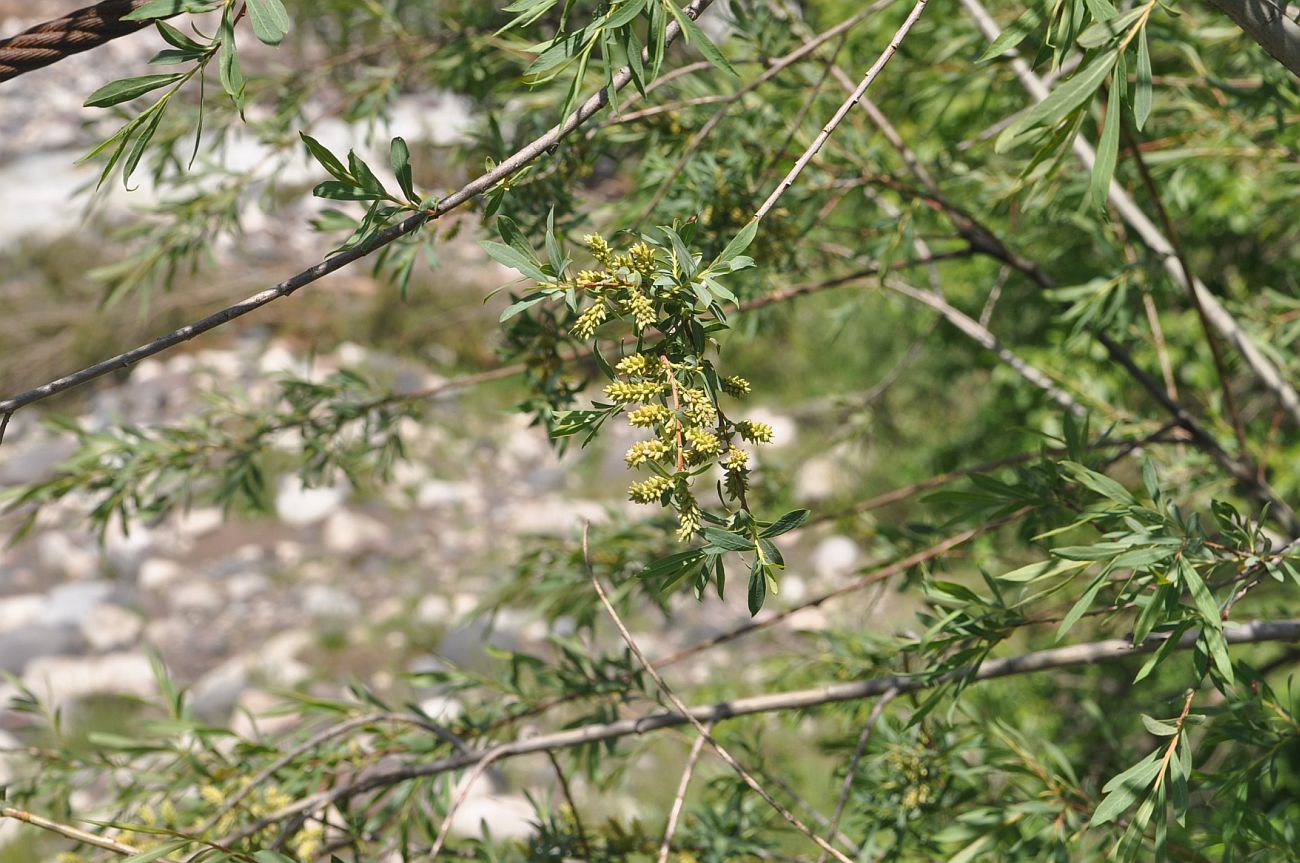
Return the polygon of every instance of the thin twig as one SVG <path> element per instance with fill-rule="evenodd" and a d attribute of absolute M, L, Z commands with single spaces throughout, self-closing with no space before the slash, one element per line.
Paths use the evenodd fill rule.
<path fill-rule="evenodd" d="M 429 221 L 439 218 L 482 194 L 550 151 L 572 132 L 609 104 L 610 93 L 624 88 L 634 77 L 628 65 L 614 75 L 611 83 L 589 98 L 563 121 L 451 195 L 377 234 L 369 241 L 336 255 L 268 289 L 195 322 L 177 329 L 150 342 L 33 389 L 0 401 L 0 413 L 11 413 L 23 407 L 134 364 L 252 312 L 326 276 L 416 231 Z M 682 12 L 695 19 L 712 4 L 713 0 L 693 0 Z M 665 46 L 674 43 L 682 30 L 674 20 L 666 27 Z"/>
<path fill-rule="evenodd" d="M 142 853 L 139 848 L 42 817 L 33 813 L 11 807 L 0 808 L 0 817 L 14 819 L 78 842 L 110 851 L 121 856 L 130 856 Z M 175 863 L 169 858 L 158 858 L 161 863 Z"/>
<path fill-rule="evenodd" d="M 889 690 L 877 700 L 858 739 L 854 754 L 848 767 L 839 798 L 828 828 L 828 836 L 833 837 L 838 834 L 838 827 L 848 800 L 857 768 L 865 751 L 871 736 L 886 707 L 899 694 L 898 690 Z M 818 863 L 825 863 L 824 852 L 818 859 Z"/>
<path fill-rule="evenodd" d="M 1214 328 L 1234 345 L 1264 386 L 1272 392 L 1295 423 L 1300 424 L 1300 394 L 1273 362 L 1257 348 L 1249 335 L 1199 279 L 1190 275 L 1192 286 Z M 1120 215 L 1138 234 L 1176 280 L 1181 280 L 1182 273 L 1172 245 L 1119 184 L 1113 180 L 1108 187 L 1108 198 Z M 1006 53 L 1020 82 L 1036 101 L 1041 102 L 1050 94 L 1047 85 L 1013 48 Z M 1000 36 L 1001 29 L 978 0 L 959 0 L 989 42 Z M 1075 135 L 1072 146 L 1075 154 L 1087 169 L 1091 170 L 1096 160 L 1095 150 L 1082 135 Z"/>
<path fill-rule="evenodd" d="M 918 0 L 911 12 L 896 32 L 890 42 L 869 69 L 858 86 L 832 117 L 767 199 L 754 214 L 753 221 L 760 221 L 770 211 L 821 149 L 843 119 L 861 99 L 876 78 L 896 52 L 902 41 L 922 14 L 929 0 Z"/>
<path fill-rule="evenodd" d="M 298 758 L 330 740 L 366 726 L 386 722 L 410 724 L 432 732 L 453 745 L 460 752 L 470 751 L 464 741 L 434 723 L 417 716 L 397 713 L 377 713 L 356 717 L 328 726 L 293 748 L 252 776 L 247 783 L 232 794 L 207 820 L 198 830 L 199 834 L 206 833 L 228 812 L 234 809 L 249 795 L 261 789 L 263 783 L 271 778 Z"/>
<path fill-rule="evenodd" d="M 584 525 L 582 542 L 583 554 L 588 573 L 598 595 L 624 641 L 667 699 L 695 728 L 697 732 L 710 746 L 740 777 L 748 787 L 756 793 L 786 821 L 841 863 L 853 863 L 849 858 L 809 828 L 792 812 L 777 800 L 713 737 L 703 722 L 696 718 L 672 691 L 642 652 L 613 606 L 590 563 L 588 544 L 588 525 Z"/>
<path fill-rule="evenodd" d="M 705 735 L 697 735 L 690 750 L 668 818 L 659 851 L 658 863 L 668 863 L 672 838 L 675 832 L 695 766 L 702 750 L 705 739 Z M 711 729 L 712 722 L 707 727 Z"/>
<path fill-rule="evenodd" d="M 727 97 L 725 102 L 693 136 L 687 144 L 678 160 L 659 183 L 653 196 L 633 222 L 634 227 L 639 225 L 654 212 L 656 207 L 694 154 L 735 104 L 746 95 L 782 72 L 786 68 L 813 53 L 824 43 L 848 31 L 869 16 L 891 4 L 894 0 L 877 0 L 877 2 L 853 15 L 829 29 L 812 37 L 793 51 L 773 61 L 769 67 L 758 76 Z"/>
<path fill-rule="evenodd" d="M 468 767 L 488 758 L 498 761 L 546 751 L 581 746 L 693 723 L 717 722 L 750 715 L 797 710 L 876 697 L 894 688 L 903 693 L 925 690 L 959 679 L 969 683 L 1049 670 L 1118 661 L 1148 654 L 1159 648 L 1167 637 L 1155 634 L 1135 647 L 1129 639 L 1113 639 L 1049 649 L 984 662 L 977 667 L 967 666 L 938 675 L 892 675 L 845 683 L 826 684 L 802 690 L 776 692 L 690 708 L 686 712 L 670 711 L 518 739 L 486 749 L 370 774 L 348 783 L 312 794 L 249 824 L 221 840 L 227 845 L 303 812 L 314 812 L 367 792 Z M 1300 641 L 1300 619 L 1284 619 L 1223 627 L 1223 635 L 1228 645 Z M 1178 650 L 1192 649 L 1201 633 L 1192 630 L 1179 639 Z"/>
<path fill-rule="evenodd" d="M 1184 287 L 1195 310 L 1210 351 L 1224 400 L 1224 406 L 1237 439 L 1239 459 L 1248 462 L 1252 459 L 1244 425 L 1231 385 L 1221 344 L 1209 320 L 1205 308 L 1197 291 L 1183 245 L 1157 186 L 1141 154 L 1136 137 L 1127 120 L 1122 120 L 1121 129 L 1129 145 L 1130 154 L 1164 228 L 1165 234 L 1174 250 L 1180 277 L 1175 279 Z"/>
<path fill-rule="evenodd" d="M 577 805 L 567 778 L 554 752 L 547 751 L 546 755 L 551 764 L 560 784 L 562 794 L 570 810 L 586 860 L 590 861 L 594 859 L 591 845 Z"/>

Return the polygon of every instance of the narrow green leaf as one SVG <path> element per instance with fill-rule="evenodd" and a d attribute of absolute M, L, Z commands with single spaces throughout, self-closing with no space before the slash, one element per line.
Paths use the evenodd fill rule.
<path fill-rule="evenodd" d="M 1146 714 L 1140 714 L 1140 718 L 1147 731 L 1155 736 L 1166 737 L 1172 736 L 1178 732 L 1177 726 L 1173 724 L 1155 719 Z"/>
<path fill-rule="evenodd" d="M 1037 32 L 1042 19 L 1041 12 L 1036 8 L 1031 7 L 1012 23 L 1004 28 L 998 36 L 979 57 L 976 62 L 982 64 L 1000 56 L 1018 45 L 1032 33 Z"/>
<path fill-rule="evenodd" d="M 1095 59 L 1087 66 L 1052 91 L 1046 99 L 1033 107 L 1000 134 L 995 145 L 995 151 L 1001 153 L 1018 143 L 1021 137 L 1041 127 L 1052 128 L 1091 98 L 1106 77 L 1110 74 L 1118 59 L 1118 52 L 1111 51 Z"/>
<path fill-rule="evenodd" d="M 418 198 L 414 192 L 409 148 L 402 137 L 394 137 L 390 144 L 390 163 L 398 183 L 399 187 L 409 202 L 417 202 Z"/>
<path fill-rule="evenodd" d="M 1119 483 L 1107 476 L 1092 470 L 1078 463 L 1069 461 L 1062 461 L 1062 465 L 1070 476 L 1079 483 L 1108 499 L 1130 506 L 1137 505 L 1136 499 Z"/>
<path fill-rule="evenodd" d="M 679 23 L 684 37 L 688 44 L 694 44 L 706 60 L 719 69 L 727 72 L 734 76 L 739 77 L 735 69 L 717 47 L 691 17 L 676 6 L 674 2 L 668 2 L 667 7 Z"/>
<path fill-rule="evenodd" d="M 1090 822 L 1090 826 L 1097 826 L 1107 823 L 1115 818 L 1137 801 L 1154 780 L 1161 767 L 1160 752 L 1156 749 L 1145 758 L 1108 782 L 1103 790 L 1108 794 L 1098 806 Z"/>
<path fill-rule="evenodd" d="M 537 264 L 523 255 L 515 247 L 492 241 L 484 241 L 479 244 L 492 258 L 507 267 L 518 271 L 527 277 L 540 282 L 546 282 L 550 281 L 548 277 Z"/>
<path fill-rule="evenodd" d="M 738 256 L 750 246 L 756 235 L 758 227 L 758 220 L 751 220 L 738 232 L 714 261 L 714 265 L 719 265 L 727 263 Z"/>
<path fill-rule="evenodd" d="M 107 107 L 131 100 L 151 91 L 179 81 L 185 73 L 165 73 L 121 79 L 102 86 L 91 94 L 84 103 L 84 107 Z"/>
<path fill-rule="evenodd" d="M 356 186 L 355 180 L 337 157 L 310 135 L 300 131 L 300 137 L 313 157 L 333 176 L 337 179 Z"/>
<path fill-rule="evenodd" d="M 1097 594 L 1105 582 L 1107 573 L 1103 573 L 1097 576 L 1084 593 L 1071 608 L 1059 626 L 1056 635 L 1056 641 L 1060 640 L 1091 606 Z"/>
<path fill-rule="evenodd" d="M 268 45 L 279 45 L 290 26 L 290 19 L 287 11 L 281 0 L 246 0 L 247 9 L 255 34 L 259 40 Z"/>
<path fill-rule="evenodd" d="M 1028 583 L 1064 574 L 1088 566 L 1090 561 L 1080 560 L 1051 559 L 1027 565 L 998 576 L 997 580 L 1021 583 Z"/>
<path fill-rule="evenodd" d="M 150 863 L 184 848 L 189 844 L 189 840 L 179 840 L 177 841 L 167 842 L 141 853 L 122 858 L 122 863 Z"/>
<path fill-rule="evenodd" d="M 220 0 L 151 0 L 139 7 L 123 15 L 121 20 L 140 21 L 171 17 L 183 13 L 201 13 L 211 11 L 222 5 Z"/>
<path fill-rule="evenodd" d="M 754 551 L 754 544 L 750 538 L 725 530 L 717 528 L 703 528 L 703 535 L 713 546 L 719 549 L 729 551 Z"/>
<path fill-rule="evenodd" d="M 1133 105 L 1135 127 L 1141 131 L 1150 114 L 1153 100 L 1153 75 L 1146 28 L 1144 26 L 1138 35 L 1136 78 Z"/>
<path fill-rule="evenodd" d="M 751 616 L 756 615 L 761 609 L 766 598 L 767 588 L 767 578 L 760 564 L 756 561 L 752 567 L 749 580 L 747 602 Z"/>
<path fill-rule="evenodd" d="M 498 322 L 504 322 L 516 316 L 536 304 L 546 299 L 546 295 L 536 295 L 513 303 L 502 312 Z"/>
<path fill-rule="evenodd" d="M 811 514 L 808 509 L 799 509 L 785 513 L 770 526 L 761 531 L 760 536 L 767 538 L 771 538 L 785 534 L 801 526 L 807 522 Z"/>
<path fill-rule="evenodd" d="M 1104 210 L 1117 161 L 1118 148 L 1123 109 L 1120 75 L 1124 72 L 1120 63 L 1120 69 L 1112 80 L 1112 89 L 1108 99 L 1105 123 L 1096 151 L 1096 156 L 1090 180 L 1090 196 L 1094 206 L 1099 210 Z"/>

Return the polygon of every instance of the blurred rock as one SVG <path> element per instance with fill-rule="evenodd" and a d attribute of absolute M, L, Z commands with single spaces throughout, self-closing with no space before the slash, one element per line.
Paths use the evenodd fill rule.
<path fill-rule="evenodd" d="M 302 593 L 303 607 L 307 614 L 319 623 L 339 624 L 352 622 L 359 618 L 361 610 L 359 603 L 355 598 L 342 591 L 328 585 L 314 584 L 306 587 Z"/>
<path fill-rule="evenodd" d="M 382 551 L 389 543 L 391 537 L 389 529 L 385 524 L 367 516 L 345 510 L 341 510 L 329 516 L 322 529 L 325 547 L 333 553 L 345 557 L 354 557 L 363 553 Z"/>
<path fill-rule="evenodd" d="M 93 578 L 99 574 L 101 567 L 99 555 L 95 552 L 79 545 L 62 532 L 48 532 L 41 534 L 37 542 L 38 560 L 42 569 L 59 577 L 71 580 L 80 580 Z"/>
<path fill-rule="evenodd" d="M 46 702 L 55 706 L 90 696 L 112 694 L 148 697 L 156 693 L 156 682 L 151 664 L 145 654 L 140 652 L 119 652 L 93 657 L 41 657 L 30 662 L 22 676 L 25 685 Z"/>
<path fill-rule="evenodd" d="M 15 674 L 21 673 L 33 661 L 46 656 L 78 653 L 84 646 L 79 629 L 73 625 L 42 623 L 36 622 L 0 634 L 0 669 Z"/>
<path fill-rule="evenodd" d="M 93 608 L 81 623 L 81 635 L 94 651 L 103 652 L 132 646 L 139 638 L 143 628 L 143 622 L 140 616 L 118 605 L 107 603 L 101 603 Z"/>
<path fill-rule="evenodd" d="M 176 561 L 159 558 L 146 559 L 141 565 L 138 574 L 138 582 L 141 589 L 149 591 L 163 591 L 178 581 L 182 575 L 182 568 Z"/>
<path fill-rule="evenodd" d="M 814 550 L 812 556 L 812 568 L 816 575 L 825 579 L 834 579 L 852 572 L 860 558 L 860 549 L 854 541 L 841 535 L 833 535 L 821 541 Z"/>
<path fill-rule="evenodd" d="M 277 514 L 281 520 L 291 525 L 305 525 L 321 521 L 340 508 L 348 495 L 349 489 L 346 484 L 310 488 L 304 487 L 298 476 L 287 476 L 281 481 L 275 502 Z"/>
<path fill-rule="evenodd" d="M 55 587 L 47 595 L 46 615 L 45 622 L 80 627 L 90 615 L 97 605 L 107 600 L 113 592 L 113 585 L 105 580 L 64 583 Z"/>
<path fill-rule="evenodd" d="M 46 616 L 47 600 L 43 594 L 29 593 L 0 598 L 0 634 L 41 620 Z"/>

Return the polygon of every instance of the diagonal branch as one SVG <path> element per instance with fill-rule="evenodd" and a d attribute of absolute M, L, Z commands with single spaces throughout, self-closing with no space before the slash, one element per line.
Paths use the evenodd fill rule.
<path fill-rule="evenodd" d="M 1108 191 L 1109 201 L 1149 248 L 1161 258 L 1163 266 L 1177 284 L 1183 285 L 1197 297 L 1210 324 L 1237 349 L 1263 385 L 1273 393 L 1296 424 L 1300 426 L 1300 394 L 1271 361 L 1255 346 L 1250 337 L 1201 280 L 1192 274 L 1184 274 L 1172 244 L 1119 184 L 1112 179 Z M 1050 92 L 1044 81 L 1036 75 L 1026 61 L 1014 50 L 1008 52 L 1012 66 L 1023 87 L 1038 101 L 1046 99 Z M 959 0 L 988 40 L 995 40 L 1002 31 L 978 0 Z M 1081 134 L 1073 138 L 1073 151 L 1087 169 L 1092 170 L 1096 157 L 1096 151 Z"/>
<path fill-rule="evenodd" d="M 876 78 L 896 52 L 901 43 L 925 9 L 928 0 L 917 0 L 916 4 L 894 35 L 890 42 L 869 69 L 857 87 L 842 104 L 786 175 L 755 213 L 751 221 L 761 221 L 785 193 L 820 150 L 847 114 L 857 105 Z"/>
<path fill-rule="evenodd" d="M 1300 25 L 1286 15 L 1288 3 L 1275 0 L 1208 0 L 1209 4 L 1233 19 L 1241 29 L 1291 72 L 1300 78 Z"/>
<path fill-rule="evenodd" d="M 625 67 L 613 76 L 612 84 L 589 98 L 561 123 L 432 207 L 414 214 L 377 234 L 371 241 L 334 256 L 262 292 L 148 343 L 31 390 L 0 401 L 0 415 L 8 415 L 23 407 L 126 367 L 218 327 L 284 297 L 418 230 L 427 222 L 441 217 L 495 186 L 555 147 L 572 132 L 608 105 L 611 92 L 623 89 L 633 78 L 631 67 Z M 698 18 L 714 0 L 694 0 L 682 11 L 693 19 Z M 666 27 L 665 44 L 672 44 L 681 33 L 680 25 L 674 20 Z"/>
<path fill-rule="evenodd" d="M 960 679 L 973 682 L 1064 668 L 1119 661 L 1152 653 L 1165 643 L 1165 636 L 1153 635 L 1135 647 L 1128 639 L 1112 639 L 1043 650 L 956 669 L 939 676 L 893 675 L 846 683 L 828 684 L 800 690 L 771 693 L 677 711 L 663 711 L 646 716 L 539 735 L 426 763 L 371 774 L 353 783 L 314 793 L 247 825 L 221 841 L 225 845 L 304 812 L 313 812 L 369 791 L 469 767 L 491 756 L 494 762 L 525 755 L 593 744 L 697 722 L 706 723 L 765 713 L 797 710 L 881 696 L 894 689 L 901 693 L 920 691 Z M 1227 644 L 1253 644 L 1271 642 L 1300 642 L 1300 618 L 1224 626 L 1223 634 Z M 1186 632 L 1176 645 L 1180 651 L 1192 648 L 1199 636 L 1198 631 Z"/>

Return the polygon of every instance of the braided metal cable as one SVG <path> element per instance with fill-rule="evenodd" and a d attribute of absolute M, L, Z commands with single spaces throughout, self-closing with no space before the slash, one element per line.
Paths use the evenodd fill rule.
<path fill-rule="evenodd" d="M 42 23 L 8 39 L 0 40 L 0 81 L 7 80 L 56 62 L 66 57 L 95 47 L 148 26 L 152 22 L 123 20 L 123 16 L 144 5 L 147 0 L 105 0 L 99 3 L 77 10 L 63 17 Z"/>

